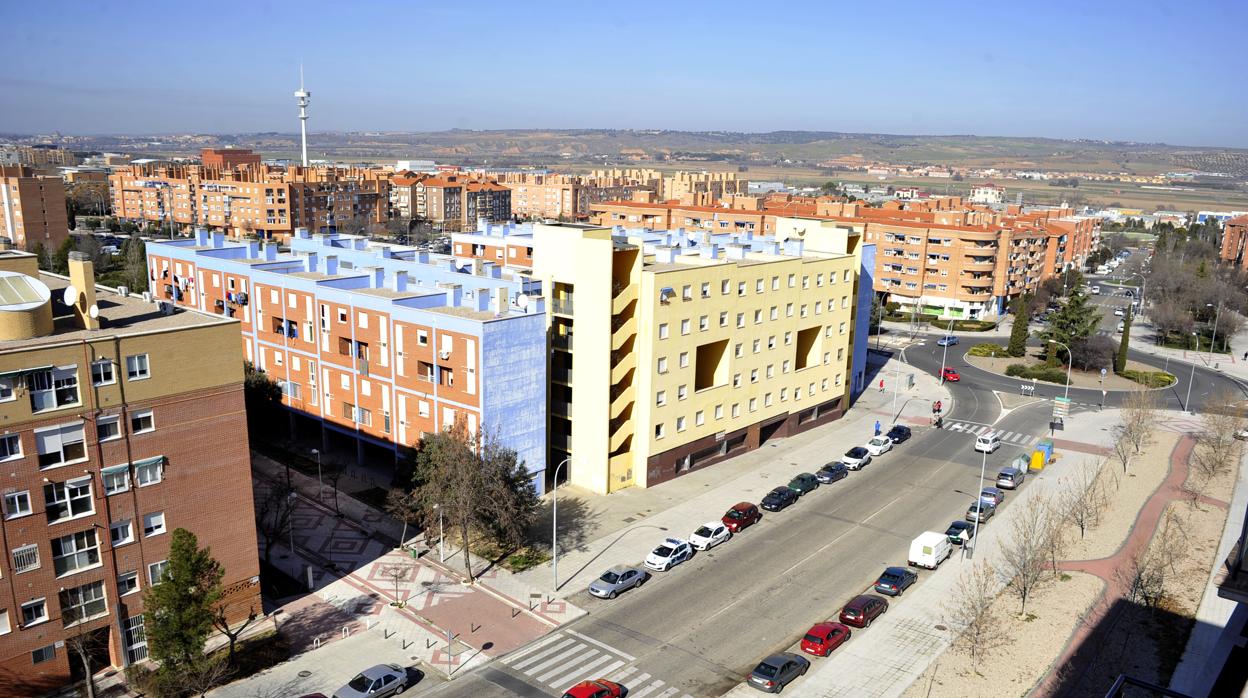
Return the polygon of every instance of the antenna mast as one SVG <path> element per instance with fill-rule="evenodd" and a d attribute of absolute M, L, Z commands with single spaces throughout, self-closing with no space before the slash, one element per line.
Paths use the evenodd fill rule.
<path fill-rule="evenodd" d="M 300 70 L 300 89 L 293 94 L 298 99 L 299 111 L 299 116 L 301 127 L 301 144 L 302 164 L 303 168 L 308 166 L 306 123 L 308 117 L 306 109 L 309 103 L 310 93 L 304 89 L 303 67 L 301 63 Z"/>

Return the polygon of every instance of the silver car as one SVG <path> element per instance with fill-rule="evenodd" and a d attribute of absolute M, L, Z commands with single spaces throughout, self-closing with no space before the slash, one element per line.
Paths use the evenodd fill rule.
<path fill-rule="evenodd" d="M 648 577 L 647 573 L 636 568 L 624 566 L 616 566 L 607 570 L 596 580 L 590 584 L 588 589 L 591 595 L 601 598 L 612 599 L 621 593 L 635 587 L 640 587 Z"/>
<path fill-rule="evenodd" d="M 403 693 L 407 687 L 407 673 L 405 668 L 395 664 L 379 664 L 363 671 L 358 674 L 346 685 L 334 692 L 333 698 L 383 698 Z"/>

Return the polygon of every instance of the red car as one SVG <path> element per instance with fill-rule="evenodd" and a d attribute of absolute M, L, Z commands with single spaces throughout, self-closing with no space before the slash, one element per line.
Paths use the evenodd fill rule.
<path fill-rule="evenodd" d="M 888 607 L 888 602 L 880 596 L 865 594 L 854 598 L 843 608 L 839 615 L 839 620 L 844 624 L 860 628 L 867 628 L 874 619 L 885 612 Z"/>
<path fill-rule="evenodd" d="M 941 374 L 944 380 L 954 382 L 960 381 L 960 375 L 953 367 L 943 367 Z"/>
<path fill-rule="evenodd" d="M 736 533 L 745 528 L 758 522 L 761 518 L 761 514 L 756 505 L 748 502 L 740 502 L 732 507 L 721 519 L 724 524 L 731 532 Z"/>
<path fill-rule="evenodd" d="M 620 698 L 623 694 L 623 688 L 621 684 L 600 678 L 592 681 L 583 681 L 571 687 L 564 693 L 562 698 Z"/>
<path fill-rule="evenodd" d="M 851 637 L 851 630 L 843 624 L 830 621 L 814 625 L 804 636 L 801 642 L 802 651 L 818 656 L 827 657 L 834 650 Z"/>

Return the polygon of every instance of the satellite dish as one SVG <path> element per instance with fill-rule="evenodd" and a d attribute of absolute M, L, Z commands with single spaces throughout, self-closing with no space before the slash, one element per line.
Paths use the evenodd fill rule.
<path fill-rule="evenodd" d="M 517 296 L 516 304 L 519 308 L 524 309 L 528 308 L 529 300 L 529 296 L 521 294 Z"/>
<path fill-rule="evenodd" d="M 88 310 L 88 315 L 93 319 L 99 318 L 99 308 L 97 304 L 92 304 Z"/>
<path fill-rule="evenodd" d="M 63 303 L 66 305 L 74 305 L 78 298 L 79 291 L 71 284 L 64 289 L 63 294 Z"/>

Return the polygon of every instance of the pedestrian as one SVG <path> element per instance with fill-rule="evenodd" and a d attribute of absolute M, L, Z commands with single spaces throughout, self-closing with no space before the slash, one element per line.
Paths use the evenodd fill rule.
<path fill-rule="evenodd" d="M 879 382 L 879 391 L 882 392 L 884 391 L 884 381 L 882 378 Z"/>
<path fill-rule="evenodd" d="M 881 432 L 881 426 L 880 422 L 876 419 L 874 426 L 874 435 L 879 436 Z"/>

